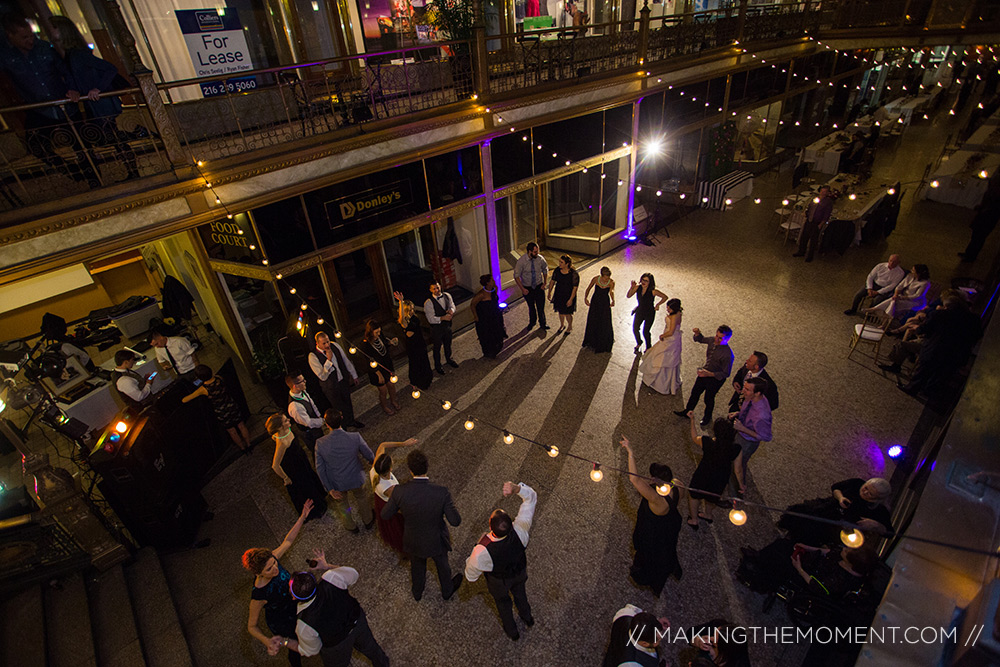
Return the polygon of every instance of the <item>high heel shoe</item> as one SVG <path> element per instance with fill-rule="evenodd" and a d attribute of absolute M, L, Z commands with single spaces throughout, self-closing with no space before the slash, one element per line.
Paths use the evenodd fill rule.
<path fill-rule="evenodd" d="M 637 345 L 636 345 L 634 349 L 634 354 L 636 354 L 636 355 L 640 354 L 641 343 Z"/>

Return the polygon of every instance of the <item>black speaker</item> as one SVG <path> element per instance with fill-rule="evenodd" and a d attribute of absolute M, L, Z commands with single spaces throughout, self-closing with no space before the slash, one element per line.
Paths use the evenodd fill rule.
<path fill-rule="evenodd" d="M 198 490 L 189 489 L 170 497 L 161 499 L 156 502 L 140 501 L 124 501 L 117 493 L 123 486 L 103 478 L 97 486 L 140 546 L 152 546 L 158 548 L 176 548 L 189 546 L 193 543 L 206 508 L 206 502 Z"/>

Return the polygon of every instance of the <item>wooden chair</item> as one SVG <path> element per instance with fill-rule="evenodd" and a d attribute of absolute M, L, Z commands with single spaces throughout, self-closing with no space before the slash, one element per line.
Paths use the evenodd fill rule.
<path fill-rule="evenodd" d="M 855 325 L 850 345 L 849 360 L 859 343 L 864 342 L 874 346 L 874 362 L 878 363 L 881 344 L 892 321 L 892 317 L 884 312 L 866 312 L 863 322 Z"/>

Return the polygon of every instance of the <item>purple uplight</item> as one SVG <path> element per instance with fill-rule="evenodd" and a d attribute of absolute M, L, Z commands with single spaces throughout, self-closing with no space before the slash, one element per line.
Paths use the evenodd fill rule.
<path fill-rule="evenodd" d="M 904 447 L 900 445 L 896 444 L 889 447 L 886 453 L 891 459 L 895 460 L 901 457 L 905 451 Z"/>
<path fill-rule="evenodd" d="M 508 304 L 504 301 L 500 301 L 502 302 L 499 302 L 499 306 L 501 309 L 506 308 Z"/>

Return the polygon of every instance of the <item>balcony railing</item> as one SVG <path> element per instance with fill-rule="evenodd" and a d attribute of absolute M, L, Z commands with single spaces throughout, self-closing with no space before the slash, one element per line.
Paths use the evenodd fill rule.
<path fill-rule="evenodd" d="M 440 43 L 372 54 L 363 54 L 242 73 L 237 81 L 194 79 L 155 84 L 149 78 L 137 88 L 102 94 L 123 99 L 124 111 L 117 120 L 83 121 L 78 106 L 66 100 L 0 109 L 4 131 L 0 131 L 0 213 L 158 174 L 191 164 L 192 158 L 207 160 L 244 155 L 312 137 L 318 137 L 376 122 L 439 109 L 479 94 L 482 99 L 502 97 L 630 69 L 717 48 L 793 38 L 817 29 L 868 29 L 872 26 L 921 24 L 932 0 L 851 0 L 810 2 L 750 6 L 745 1 L 738 7 L 659 18 L 528 32 L 469 41 Z M 475 53 L 486 53 L 486 44 L 501 46 L 480 62 Z"/>

